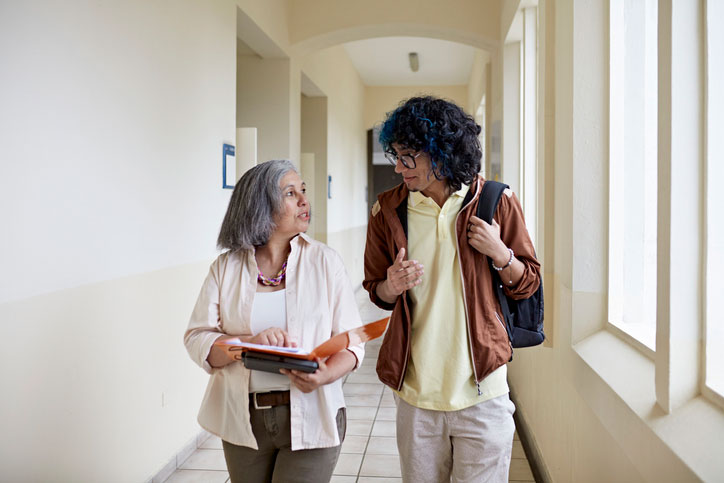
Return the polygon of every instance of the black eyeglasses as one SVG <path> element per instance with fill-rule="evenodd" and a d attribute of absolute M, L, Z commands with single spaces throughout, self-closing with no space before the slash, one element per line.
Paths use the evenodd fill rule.
<path fill-rule="evenodd" d="M 398 158 L 407 169 L 416 169 L 416 158 L 420 156 L 423 152 L 422 151 L 415 154 L 405 154 L 399 155 L 395 152 L 391 150 L 385 152 L 385 157 L 393 166 L 397 165 Z"/>

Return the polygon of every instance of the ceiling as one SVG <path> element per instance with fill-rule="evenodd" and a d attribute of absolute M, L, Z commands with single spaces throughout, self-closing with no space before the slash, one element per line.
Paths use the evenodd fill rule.
<path fill-rule="evenodd" d="M 470 46 L 448 41 L 427 38 L 407 37 L 384 37 L 345 43 L 344 47 L 365 85 L 370 86 L 420 86 L 443 85 L 462 85 L 468 83 L 476 48 Z M 419 69 L 416 73 L 411 71 L 408 58 L 409 52 L 417 52 L 419 59 Z"/>
<path fill-rule="evenodd" d="M 477 49 L 471 46 L 449 41 L 415 37 L 383 37 L 350 42 L 342 45 L 365 85 L 370 86 L 424 86 L 447 85 L 464 85 L 468 83 L 475 54 Z M 237 55 L 259 55 L 256 51 L 242 40 L 237 37 Z M 417 52 L 419 61 L 419 69 L 416 73 L 410 69 L 409 56 L 410 52 Z M 314 95 L 311 90 L 305 95 Z M 483 51 L 484 59 L 488 53 Z"/>

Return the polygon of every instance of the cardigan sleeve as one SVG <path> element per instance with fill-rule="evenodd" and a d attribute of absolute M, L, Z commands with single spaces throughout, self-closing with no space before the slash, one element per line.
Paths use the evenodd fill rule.
<path fill-rule="evenodd" d="M 212 346 L 216 340 L 224 334 L 220 326 L 219 295 L 219 283 L 217 261 L 211 267 L 202 287 L 191 316 L 184 337 L 184 344 L 192 360 L 210 374 L 218 370 L 211 367 L 207 360 Z"/>
<path fill-rule="evenodd" d="M 334 251 L 335 266 L 333 284 L 333 291 L 331 299 L 332 331 L 332 336 L 361 326 L 362 322 L 357 305 L 353 289 L 342 259 L 338 253 Z M 360 367 L 365 354 L 364 347 L 364 343 L 347 348 L 353 353 L 357 360 L 355 370 Z"/>

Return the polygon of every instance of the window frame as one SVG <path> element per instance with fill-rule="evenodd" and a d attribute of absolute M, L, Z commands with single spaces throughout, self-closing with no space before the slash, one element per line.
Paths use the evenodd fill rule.
<path fill-rule="evenodd" d="M 608 27 L 609 41 L 609 135 L 608 238 L 608 301 L 605 328 L 635 347 L 649 358 L 654 360 L 656 351 L 656 276 L 653 282 L 647 282 L 647 268 L 642 263 L 644 283 L 653 283 L 650 287 L 642 286 L 641 294 L 654 292 L 647 311 L 651 320 L 648 324 L 627 322 L 625 288 L 626 282 L 625 267 L 626 263 L 625 218 L 624 194 L 626 180 L 625 176 L 626 148 L 625 123 L 620 121 L 625 118 L 626 74 L 626 45 L 625 0 L 609 0 L 609 23 Z M 644 155 L 653 147 L 658 155 L 657 131 L 655 126 L 653 131 L 644 129 L 643 142 Z M 656 220 L 658 207 L 656 202 L 652 208 L 644 206 L 644 210 L 653 212 L 644 214 L 644 220 Z M 658 99 L 648 100 L 654 104 L 654 118 L 658 123 Z M 652 26 L 644 23 L 643 36 L 651 35 Z M 658 274 L 658 263 L 654 262 L 648 270 Z M 645 99 L 643 108 L 645 117 L 651 114 Z M 645 160 L 642 170 L 651 170 L 650 159 L 647 165 Z M 658 70 L 655 70 L 654 83 L 658 83 Z M 645 65 L 646 73 L 650 74 L 651 65 Z M 658 60 L 658 41 L 656 41 L 656 60 Z M 645 11 L 644 22 L 649 20 Z M 658 26 L 658 13 L 654 27 Z M 654 167 L 658 179 L 658 166 Z M 642 82 L 652 82 L 645 77 Z M 646 202 L 645 186 L 643 196 Z M 645 234 L 642 243 L 646 244 Z M 653 61 L 648 57 L 647 63 Z M 658 230 L 654 224 L 653 231 Z"/>
<path fill-rule="evenodd" d="M 704 78 L 705 147 L 704 172 L 704 207 L 705 229 L 703 275 L 704 292 L 703 337 L 703 347 L 704 351 L 702 377 L 700 388 L 703 396 L 724 409 L 724 385 L 720 388 L 713 387 L 708 380 L 709 373 L 715 361 L 710 358 L 710 352 L 715 350 L 710 344 L 710 323 L 714 324 L 712 313 L 716 310 L 714 293 L 718 290 L 710 288 L 717 271 L 711 264 L 712 241 L 710 236 L 712 231 L 710 227 L 712 222 L 717 221 L 724 224 L 714 216 L 716 206 L 720 206 L 723 195 L 715 189 L 716 174 L 710 176 L 710 170 L 724 171 L 714 160 L 724 155 L 724 141 L 711 133 L 721 132 L 724 127 L 724 115 L 718 107 L 724 105 L 724 95 L 716 89 L 710 89 L 709 85 L 716 85 L 712 78 L 712 70 L 716 70 L 716 76 L 724 76 L 724 57 L 720 58 L 713 69 L 711 63 L 712 52 L 717 52 L 717 48 L 711 48 L 719 43 L 724 36 L 714 26 L 724 20 L 724 5 L 717 1 L 706 0 L 704 27 L 705 31 Z M 715 97 L 716 106 L 712 105 L 712 97 Z M 719 201 L 711 199 L 716 193 Z M 719 350 L 724 350 L 724 347 L 718 347 Z M 724 240 L 716 240 L 718 244 Z M 724 227 L 719 229 L 724 231 Z M 724 319 L 720 323 L 724 324 Z"/>

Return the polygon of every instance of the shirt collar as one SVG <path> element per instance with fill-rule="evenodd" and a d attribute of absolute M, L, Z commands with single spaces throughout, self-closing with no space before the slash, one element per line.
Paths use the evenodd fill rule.
<path fill-rule="evenodd" d="M 290 244 L 292 248 L 292 252 L 295 252 L 302 243 L 310 244 L 312 240 L 310 236 L 303 232 L 301 232 L 290 240 Z M 245 250 L 250 258 L 255 260 L 254 256 L 255 250 L 253 247 L 252 249 Z"/>
<path fill-rule="evenodd" d="M 423 202 L 430 203 L 434 203 L 430 197 L 423 195 L 421 191 L 410 191 L 409 194 L 410 203 L 412 207 L 414 207 Z M 452 193 L 451 197 L 455 196 L 459 197 L 464 198 L 469 188 L 465 185 L 463 185 L 460 190 Z"/>
<path fill-rule="evenodd" d="M 292 239 L 292 242 L 294 242 L 298 244 L 300 239 L 305 241 L 306 243 L 310 243 L 311 239 L 311 237 L 304 232 L 300 232 L 298 236 Z"/>

